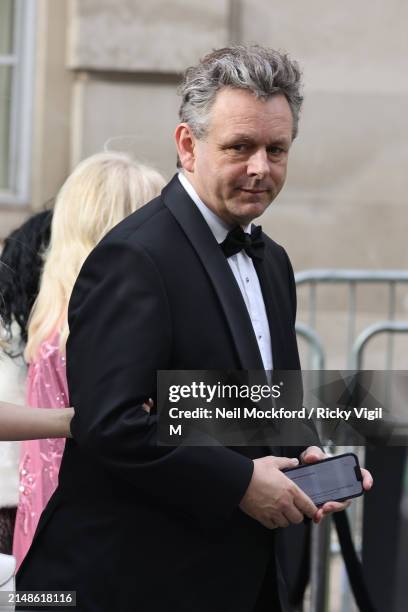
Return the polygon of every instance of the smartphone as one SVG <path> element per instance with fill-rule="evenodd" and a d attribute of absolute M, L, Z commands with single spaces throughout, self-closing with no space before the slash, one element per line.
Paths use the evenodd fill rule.
<path fill-rule="evenodd" d="M 288 478 L 289 478 L 310 497 L 316 506 L 320 506 L 329 501 L 342 501 L 359 496 L 363 494 L 362 477 L 360 468 L 358 458 L 354 453 L 346 453 L 341 455 L 336 456 L 325 459 L 312 464 L 302 465 L 292 468 L 287 468 L 282 470 Z"/>

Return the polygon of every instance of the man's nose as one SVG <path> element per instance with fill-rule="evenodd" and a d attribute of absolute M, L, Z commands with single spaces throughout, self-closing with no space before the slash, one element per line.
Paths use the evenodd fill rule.
<path fill-rule="evenodd" d="M 269 166 L 267 153 L 265 149 L 260 149 L 255 152 L 251 156 L 248 161 L 247 168 L 247 172 L 248 176 L 256 176 L 260 179 L 262 179 L 268 174 L 269 170 Z"/>

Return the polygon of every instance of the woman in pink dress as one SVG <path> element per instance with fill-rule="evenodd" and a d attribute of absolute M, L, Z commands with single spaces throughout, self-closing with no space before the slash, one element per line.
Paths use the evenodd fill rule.
<path fill-rule="evenodd" d="M 75 280 L 85 259 L 103 236 L 121 220 L 151 199 L 157 196 L 164 185 L 164 179 L 155 170 L 137 163 L 127 153 L 98 153 L 81 162 L 63 185 L 56 200 L 52 224 L 50 245 L 45 255 L 45 262 L 38 296 L 31 312 L 25 358 L 29 366 L 27 385 L 27 404 L 34 408 L 67 408 L 69 404 L 65 365 L 65 346 L 68 335 L 67 306 Z M 31 544 L 41 513 L 57 486 L 59 468 L 65 443 L 63 439 L 48 438 L 23 442 L 21 447 L 19 499 L 13 545 L 13 551 L 19 567 Z"/>
<path fill-rule="evenodd" d="M 58 482 L 58 473 L 65 442 L 64 438 L 49 438 L 21 442 L 19 499 L 13 543 L 13 553 L 17 559 L 18 568 L 29 548 L 41 513 L 56 487 Z M 67 385 L 65 369 L 65 360 L 59 349 L 59 334 L 55 333 L 49 340 L 45 340 L 41 343 L 36 360 L 31 363 L 29 367 L 27 382 L 27 405 L 33 408 L 47 408 L 58 407 L 65 408 L 69 407 Z"/>
<path fill-rule="evenodd" d="M 1 400 L 16 403 L 23 403 L 25 399 L 25 384 L 27 373 L 27 367 L 23 357 L 23 353 L 27 338 L 27 328 L 29 315 L 39 289 L 40 276 L 43 265 L 42 255 L 49 242 L 52 212 L 48 210 L 33 215 L 6 237 L 0 256 L 0 396 Z M 11 553 L 16 510 L 18 502 L 18 467 L 20 446 L 17 441 L 0 442 L 0 553 Z"/>

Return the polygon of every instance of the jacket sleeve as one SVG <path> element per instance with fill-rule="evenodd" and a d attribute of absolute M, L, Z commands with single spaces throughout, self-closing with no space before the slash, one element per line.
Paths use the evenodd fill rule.
<path fill-rule="evenodd" d="M 289 287 L 290 297 L 292 308 L 293 320 L 293 324 L 295 325 L 297 309 L 297 298 L 296 285 L 293 268 L 290 260 L 284 248 L 282 248 L 285 257 L 288 270 L 288 283 Z"/>
<path fill-rule="evenodd" d="M 156 398 L 156 370 L 171 368 L 172 337 L 173 333 L 170 307 L 162 278 L 152 258 L 142 247 L 124 242 L 102 241 L 85 262 L 73 291 L 69 307 L 70 333 L 67 346 L 67 367 L 71 405 L 76 408 L 71 427 L 73 438 L 80 447 L 120 478 L 162 503 L 179 507 L 199 518 L 227 518 L 240 502 L 252 477 L 253 461 L 229 449 L 222 447 L 166 447 L 157 445 L 157 417 L 146 413 L 141 406 L 149 397 Z"/>

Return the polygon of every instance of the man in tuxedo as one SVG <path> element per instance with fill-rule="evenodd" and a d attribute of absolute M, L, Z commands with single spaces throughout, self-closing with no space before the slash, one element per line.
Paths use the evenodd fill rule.
<path fill-rule="evenodd" d="M 274 543 L 276 531 L 309 517 L 318 522 L 324 514 L 344 508 L 347 504 L 331 503 L 318 510 L 310 499 L 280 471 L 301 461 L 312 462 L 323 456 L 312 430 L 309 447 L 291 449 L 251 447 L 165 447 L 157 444 L 157 416 L 144 410 L 143 403 L 156 396 L 157 370 L 250 369 L 299 369 L 295 329 L 296 294 L 292 269 L 285 250 L 252 225 L 279 193 L 284 184 L 290 146 L 296 134 L 301 101 L 298 66 L 280 53 L 258 47 L 237 46 L 212 52 L 186 73 L 181 89 L 180 123 L 175 133 L 180 170 L 158 197 L 117 226 L 96 248 L 85 263 L 75 286 L 69 308 L 70 333 L 67 361 L 70 396 L 76 411 L 61 468 L 59 487 L 44 512 L 32 547 L 21 568 L 19 589 L 76 590 L 79 611 L 157 612 L 275 612 L 287 608 Z"/>

